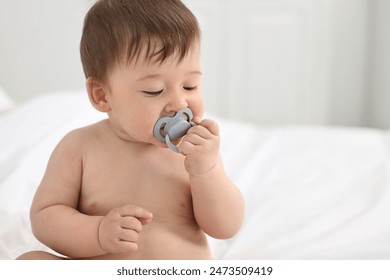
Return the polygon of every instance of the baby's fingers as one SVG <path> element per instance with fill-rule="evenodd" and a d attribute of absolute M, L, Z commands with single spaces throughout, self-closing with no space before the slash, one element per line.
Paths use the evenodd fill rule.
<path fill-rule="evenodd" d="M 128 216 L 137 218 L 143 225 L 150 223 L 153 217 L 153 214 L 149 211 L 143 208 L 137 206 L 131 205 L 127 205 L 121 208 L 120 209 L 120 213 L 122 217 L 126 217 Z"/>
<path fill-rule="evenodd" d="M 138 250 L 138 245 L 137 243 L 128 241 L 127 241 L 122 240 L 118 241 L 118 247 L 120 248 L 120 252 L 126 253 L 129 252 L 134 252 Z"/>
<path fill-rule="evenodd" d="M 132 230 L 138 233 L 142 231 L 142 223 L 139 219 L 134 217 L 126 216 L 127 217 L 122 217 L 120 224 L 121 228 L 129 230 Z"/>
<path fill-rule="evenodd" d="M 132 230 L 124 229 L 118 235 L 120 240 L 123 241 L 137 243 L 139 239 L 139 235 L 136 231 Z"/>
<path fill-rule="evenodd" d="M 213 135 L 218 136 L 219 134 L 219 127 L 217 123 L 215 121 L 207 119 L 205 119 L 200 122 L 200 125 L 208 129 Z"/>
<path fill-rule="evenodd" d="M 205 127 L 200 125 L 196 125 L 198 126 L 191 127 L 188 131 L 186 136 L 184 137 L 188 137 L 192 135 L 197 135 L 204 139 L 208 139 L 212 137 L 214 135 Z"/>

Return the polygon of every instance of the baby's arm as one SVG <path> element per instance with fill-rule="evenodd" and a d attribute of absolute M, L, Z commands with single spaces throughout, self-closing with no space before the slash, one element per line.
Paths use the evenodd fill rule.
<path fill-rule="evenodd" d="M 138 207 L 127 206 L 113 210 L 105 216 L 90 216 L 81 213 L 77 210 L 82 182 L 83 160 L 83 134 L 79 131 L 74 131 L 69 134 L 58 144 L 50 158 L 46 172 L 34 198 L 30 213 L 32 227 L 34 234 L 40 241 L 61 254 L 74 258 L 83 258 L 124 251 L 130 252 L 137 249 L 136 243 L 138 233 L 142 228 L 142 224 L 148 223 L 150 219 L 148 211 Z"/>
<path fill-rule="evenodd" d="M 218 126 L 214 121 L 208 120 L 204 120 L 196 126 L 191 128 L 180 146 L 180 151 L 186 156 L 185 163 L 186 169 L 189 173 L 194 212 L 197 221 L 202 230 L 212 237 L 223 239 L 229 238 L 236 234 L 240 227 L 243 219 L 244 211 L 244 204 L 242 195 L 240 191 L 228 177 L 224 170 L 223 164 L 219 154 L 219 130 Z"/>
<path fill-rule="evenodd" d="M 30 215 L 33 232 L 37 239 L 54 250 L 67 256 L 74 257 L 83 257 L 101 255 L 104 253 L 99 245 L 98 238 L 98 228 L 102 218 L 101 216 L 90 216 L 84 215 L 77 211 L 79 197 L 81 189 L 82 173 L 83 167 L 81 134 L 77 132 L 71 132 L 57 145 L 50 158 L 45 174 L 33 200 Z"/>

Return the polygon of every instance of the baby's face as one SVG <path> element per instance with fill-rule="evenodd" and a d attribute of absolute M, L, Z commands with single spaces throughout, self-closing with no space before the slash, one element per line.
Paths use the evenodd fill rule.
<path fill-rule="evenodd" d="M 189 106 L 195 117 L 202 118 L 204 111 L 204 106 L 201 94 L 201 78 L 200 51 L 197 43 L 181 61 L 174 55 L 167 58 L 163 63 L 154 61 L 148 62 L 143 59 L 142 52 L 137 61 L 133 60 L 130 65 L 119 65 L 109 74 L 107 84 L 107 93 L 106 98 L 110 105 L 110 109 L 108 113 L 111 125 L 115 129 L 117 134 L 124 140 L 155 144 L 159 146 L 165 146 L 165 144 L 159 142 L 153 135 L 153 127 L 158 119 L 165 116 L 172 116 L 178 111 Z"/>

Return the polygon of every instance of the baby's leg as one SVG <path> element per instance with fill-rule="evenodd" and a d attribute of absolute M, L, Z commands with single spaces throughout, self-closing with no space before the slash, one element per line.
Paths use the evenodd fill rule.
<path fill-rule="evenodd" d="M 17 260 L 64 260 L 66 259 L 44 251 L 32 251 L 23 254 L 20 256 L 15 259 Z"/>

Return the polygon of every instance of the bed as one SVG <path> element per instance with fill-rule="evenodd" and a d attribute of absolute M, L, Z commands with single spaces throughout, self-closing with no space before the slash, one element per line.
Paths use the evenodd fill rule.
<path fill-rule="evenodd" d="M 227 171 L 244 194 L 246 205 L 246 216 L 241 230 L 234 238 L 227 240 L 209 240 L 215 259 L 390 259 L 390 169 L 389 152 L 390 144 L 389 131 L 363 128 L 319 126 L 291 126 L 263 127 L 249 123 L 224 119 L 216 116 L 210 116 L 219 122 L 221 130 L 221 152 Z M 50 250 L 35 239 L 31 232 L 28 213 L 32 198 L 41 179 L 51 152 L 60 139 L 72 129 L 89 124 L 106 117 L 93 109 L 84 91 L 69 91 L 43 94 L 20 105 L 13 105 L 8 99 L 7 106 L 0 109 L 0 259 L 13 259 L 25 251 L 39 249 Z"/>

